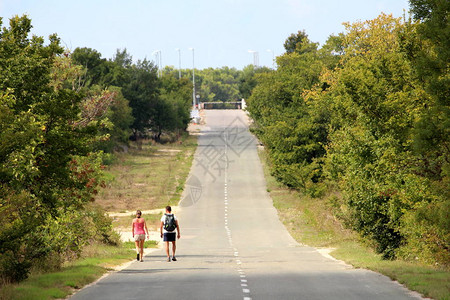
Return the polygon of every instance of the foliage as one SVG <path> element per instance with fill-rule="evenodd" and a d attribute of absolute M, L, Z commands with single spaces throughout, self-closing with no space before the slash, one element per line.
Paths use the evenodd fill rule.
<path fill-rule="evenodd" d="M 303 91 L 307 90 L 319 83 L 319 76 L 325 66 L 321 58 L 327 54 L 315 50 L 309 51 L 288 53 L 277 58 L 278 69 L 274 72 L 257 75 L 258 84 L 255 88 L 248 102 L 248 110 L 255 121 L 260 138 L 269 150 L 272 162 L 274 176 L 290 187 L 302 189 L 314 195 L 319 195 L 322 188 L 316 184 L 321 175 L 321 161 L 325 151 L 324 146 L 327 142 L 328 118 L 326 108 L 322 108 L 314 103 L 308 103 L 305 99 Z M 303 48 L 314 49 L 315 44 L 310 42 L 306 37 L 298 47 Z M 332 55 L 330 50 L 328 57 Z"/>
<path fill-rule="evenodd" d="M 182 131 L 186 130 L 190 121 L 191 97 L 192 84 L 187 78 L 176 79 L 171 76 L 164 76 L 161 80 L 161 98 L 156 108 L 157 112 L 153 122 L 152 123 L 152 129 L 156 132 L 157 136 L 156 140 L 160 140 L 163 130 L 177 131 L 179 136 L 181 130 Z"/>
<path fill-rule="evenodd" d="M 146 60 L 139 61 L 135 64 L 131 64 L 131 56 L 124 50 L 123 52 L 117 51 L 114 61 L 117 66 L 122 68 L 123 71 L 126 75 L 121 82 L 118 82 L 118 86 L 122 87 L 122 92 L 124 97 L 129 100 L 129 104 L 132 109 L 132 113 L 134 121 L 131 127 L 136 138 L 140 135 L 145 135 L 146 130 L 150 129 L 150 124 L 156 116 L 156 106 L 159 99 L 159 82 L 156 74 L 157 70 L 153 63 Z"/>
<path fill-rule="evenodd" d="M 317 49 L 317 43 L 313 43 L 309 40 L 308 36 L 304 30 L 302 31 L 298 31 L 297 34 L 291 34 L 286 40 L 284 44 L 284 47 L 286 51 L 286 53 L 296 53 L 301 54 L 309 52 L 314 51 Z"/>
<path fill-rule="evenodd" d="M 240 74 L 237 70 L 233 68 L 224 67 L 219 69 L 208 68 L 203 70 L 196 71 L 196 78 L 200 83 L 199 88 L 200 99 L 202 99 L 202 102 L 231 101 L 235 101 L 241 98 L 238 87 L 239 75 Z"/>
<path fill-rule="evenodd" d="M 266 67 L 263 67 L 257 68 L 253 65 L 247 65 L 242 71 L 239 77 L 239 88 L 240 96 L 245 99 L 249 99 L 251 95 L 253 90 L 256 86 L 258 82 L 257 83 L 256 75 L 262 73 L 268 73 L 272 71 Z"/>
<path fill-rule="evenodd" d="M 383 14 L 372 20 L 345 24 L 346 32 L 329 38 L 328 43 L 318 50 L 302 31 L 289 37 L 285 43 L 287 53 L 277 59 L 278 71 L 258 76 L 258 82 L 248 102 L 248 109 L 255 122 L 254 130 L 268 149 L 273 175 L 287 186 L 305 191 L 314 196 L 320 195 L 327 184 L 333 187 L 338 186 L 344 196 L 334 205 L 336 214 L 368 241 L 385 258 L 401 257 L 446 266 L 450 260 L 449 187 L 449 160 L 448 53 L 448 3 L 440 1 L 411 1 L 416 18 L 422 22 L 405 21 Z"/>
<path fill-rule="evenodd" d="M 82 213 L 87 203 L 91 201 L 99 184 L 100 164 L 99 155 L 93 152 L 91 147 L 96 138 L 99 125 L 98 118 L 103 115 L 109 103 L 99 106 L 96 100 L 85 98 L 78 88 L 77 80 L 81 69 L 72 65 L 59 43 L 59 39 L 54 35 L 50 36 L 50 44 L 44 45 L 44 38 L 34 36 L 30 39 L 31 20 L 25 16 L 11 18 L 9 28 L 3 28 L 0 33 L 0 209 L 0 259 L 1 265 L 0 276 L 13 281 L 23 280 L 34 263 L 56 253 L 62 256 L 62 260 L 78 253 L 87 240 L 95 237 L 88 232 L 89 226 L 84 226 L 85 219 Z"/>

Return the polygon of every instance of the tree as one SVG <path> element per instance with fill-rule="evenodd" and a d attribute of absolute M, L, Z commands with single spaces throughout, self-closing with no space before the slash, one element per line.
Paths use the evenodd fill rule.
<path fill-rule="evenodd" d="M 254 68 L 256 67 L 252 64 L 245 67 L 240 74 L 239 79 L 239 91 L 242 98 L 247 99 L 251 96 L 253 89 L 256 87 L 257 83 L 256 74 L 272 72 L 272 70 L 266 67 Z"/>
<path fill-rule="evenodd" d="M 179 80 L 172 76 L 167 75 L 162 77 L 160 91 L 160 95 L 155 106 L 155 116 L 152 120 L 151 124 L 151 128 L 155 133 L 155 140 L 160 141 L 162 133 L 165 131 L 169 132 L 172 131 L 176 131 L 178 136 L 179 136 L 181 130 L 186 130 L 187 127 L 190 121 L 191 97 L 192 84 L 186 77 Z"/>
<path fill-rule="evenodd" d="M 311 43 L 311 42 L 308 37 L 304 30 L 302 31 L 298 31 L 297 34 L 291 34 L 286 40 L 284 44 L 284 47 L 286 51 L 286 53 L 292 53 L 296 52 L 300 54 L 317 50 L 317 43 Z"/>
<path fill-rule="evenodd" d="M 85 87 L 89 87 L 93 85 L 101 85 L 103 80 L 104 75 L 108 72 L 106 64 L 106 60 L 101 58 L 101 53 L 93 49 L 89 48 L 76 48 L 71 55 L 72 60 L 77 64 L 81 65 L 85 68 L 84 83 Z"/>
<path fill-rule="evenodd" d="M 324 73 L 322 80 L 328 82 L 326 93 L 317 93 L 316 101 L 324 101 L 332 110 L 332 131 L 329 136 L 326 159 L 326 170 L 333 180 L 337 180 L 342 190 L 353 228 L 366 238 L 370 239 L 378 252 L 382 253 L 385 258 L 392 258 L 398 255 L 406 257 L 413 255 L 424 261 L 436 260 L 442 263 L 449 259 L 445 244 L 448 237 L 448 221 L 431 207 L 448 207 L 441 185 L 438 193 L 434 186 L 442 184 L 442 177 L 436 177 L 436 173 L 426 171 L 431 168 L 427 163 L 432 163 L 433 172 L 441 166 L 436 160 L 432 160 L 415 151 L 415 133 L 422 116 L 429 113 L 427 108 L 432 102 L 432 97 L 426 91 L 408 56 L 415 56 L 426 43 L 418 38 L 416 33 L 417 24 L 407 23 L 382 13 L 377 19 L 345 25 L 348 30 L 344 37 L 345 50 L 339 68 L 331 73 Z M 413 43 L 415 48 L 409 48 Z"/>
<path fill-rule="evenodd" d="M 156 118 L 156 105 L 159 95 L 159 81 L 157 77 L 157 70 L 153 63 L 147 60 L 139 61 L 135 64 L 131 64 L 131 58 L 125 51 L 118 51 L 114 61 L 122 76 L 117 77 L 117 86 L 122 87 L 122 92 L 124 97 L 129 100 L 129 104 L 132 109 L 132 113 L 134 121 L 131 126 L 135 140 L 141 136 L 145 135 L 146 131 L 151 128 L 151 122 Z"/>
<path fill-rule="evenodd" d="M 85 220 L 81 213 L 86 204 L 90 202 L 98 184 L 99 161 L 95 153 L 91 152 L 98 125 L 96 122 L 80 123 L 80 118 L 86 110 L 82 106 L 83 95 L 73 88 L 73 78 L 80 69 L 67 63 L 67 58 L 56 35 L 50 36 L 48 45 L 44 45 L 44 38 L 35 36 L 30 39 L 31 20 L 25 16 L 11 18 L 9 28 L 1 28 L 0 35 L 0 196 L 0 275 L 16 282 L 25 278 L 33 262 L 53 254 L 58 257 L 60 249 L 68 249 L 79 253 L 80 247 L 87 241 L 87 237 L 82 235 L 82 229 L 78 233 L 68 230 L 70 239 L 61 240 L 57 243 L 47 233 L 47 229 L 63 226 L 61 217 L 65 214 Z M 71 66 L 64 72 L 65 66 Z"/>
<path fill-rule="evenodd" d="M 248 102 L 248 110 L 255 121 L 257 134 L 268 149 L 272 165 L 272 172 L 274 176 L 288 186 L 304 190 L 314 195 L 318 195 L 320 188 L 313 183 L 318 181 L 321 175 L 321 165 L 320 161 L 325 152 L 324 144 L 326 143 L 327 131 L 326 121 L 315 117 L 321 114 L 312 115 L 303 93 L 318 83 L 320 73 L 324 67 L 318 51 L 289 52 L 277 58 L 278 69 L 274 72 L 257 74 L 256 78 L 258 85 L 253 89 L 252 94 Z M 302 47 L 313 49 L 315 44 L 306 40 Z"/>

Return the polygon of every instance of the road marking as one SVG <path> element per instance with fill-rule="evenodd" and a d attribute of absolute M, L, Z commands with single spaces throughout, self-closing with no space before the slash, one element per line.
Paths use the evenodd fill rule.
<path fill-rule="evenodd" d="M 226 231 L 230 247 L 234 250 L 234 255 L 236 258 L 236 263 L 238 267 L 238 272 L 241 279 L 241 287 L 244 294 L 243 299 L 246 300 L 252 300 L 252 298 L 247 296 L 251 291 L 247 288 L 248 286 L 246 278 L 245 272 L 241 269 L 242 262 L 239 258 L 239 253 L 237 248 L 233 247 L 232 233 L 228 225 L 228 192 L 227 188 L 228 184 L 227 185 L 228 179 L 228 165 L 226 165 L 224 175 L 224 214 L 224 222 L 225 226 L 224 227 Z M 228 144 L 225 144 L 225 155 L 227 155 Z M 225 136 L 226 140 L 229 136 Z"/>

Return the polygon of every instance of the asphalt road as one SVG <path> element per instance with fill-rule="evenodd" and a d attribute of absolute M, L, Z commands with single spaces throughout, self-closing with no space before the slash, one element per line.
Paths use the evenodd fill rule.
<path fill-rule="evenodd" d="M 314 248 L 300 245 L 291 237 L 279 220 L 266 189 L 262 167 L 257 154 L 257 142 L 247 129 L 246 115 L 241 111 L 231 110 L 206 110 L 206 125 L 202 126 L 191 174 L 188 179 L 179 211 L 175 211 L 181 227 L 181 238 L 178 242 L 177 261 L 168 263 L 162 249 L 147 256 L 144 262 L 134 262 L 128 268 L 110 275 L 75 294 L 71 299 L 307 299 L 419 299 L 416 295 L 384 276 L 367 270 L 355 269 L 337 261 L 324 257 Z"/>

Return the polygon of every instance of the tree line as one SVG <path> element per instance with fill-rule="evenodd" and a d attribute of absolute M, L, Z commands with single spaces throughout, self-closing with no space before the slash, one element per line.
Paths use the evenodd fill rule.
<path fill-rule="evenodd" d="M 257 74 L 271 72 L 272 70 L 266 67 L 261 67 L 257 68 L 253 65 L 249 65 L 240 70 L 228 67 L 216 68 L 208 68 L 199 70 L 195 69 L 195 76 L 196 94 L 198 95 L 201 102 L 231 102 L 250 97 L 251 92 L 256 85 L 257 84 L 255 76 Z M 181 73 L 181 78 L 186 78 L 192 83 L 192 69 L 185 69 L 179 70 L 169 66 L 164 68 L 162 73 L 178 79 L 180 71 Z"/>
<path fill-rule="evenodd" d="M 313 197 L 319 197 L 326 193 L 338 191 L 341 196 L 329 204 L 334 213 L 348 226 L 356 231 L 386 258 L 398 257 L 447 267 L 450 260 L 450 196 L 449 192 L 450 156 L 449 56 L 450 47 L 448 27 L 449 1 L 410 0 L 412 17 L 408 19 L 383 14 L 372 20 L 345 24 L 345 32 L 330 37 L 320 49 L 302 30 L 288 37 L 284 45 L 287 52 L 277 58 L 278 69 L 274 72 L 258 74 L 257 83 L 248 102 L 248 111 L 255 122 L 254 131 L 266 147 L 269 154 L 272 173 L 280 181 L 293 188 L 301 190 Z"/>
<path fill-rule="evenodd" d="M 31 20 L 26 16 L 10 18 L 9 27 L 3 27 L 3 19 L 0 20 L 0 281 L 14 282 L 25 279 L 34 265 L 48 270 L 60 267 L 64 261 L 78 257 L 86 243 L 98 242 L 112 244 L 120 244 L 119 235 L 112 230 L 111 220 L 102 209 L 94 204 L 95 195 L 103 185 L 101 171 L 108 153 L 118 150 L 131 139 L 139 140 L 148 136 L 160 141 L 162 134 L 178 137 L 187 127 L 190 117 L 192 83 L 185 79 L 179 80 L 169 76 L 157 77 L 157 69 L 153 63 L 144 59 L 133 63 L 131 55 L 125 50 L 118 50 L 113 59 L 103 59 L 97 50 L 86 48 L 77 48 L 71 53 L 63 48 L 57 35 L 51 35 L 47 42 L 40 36 L 30 36 Z"/>

